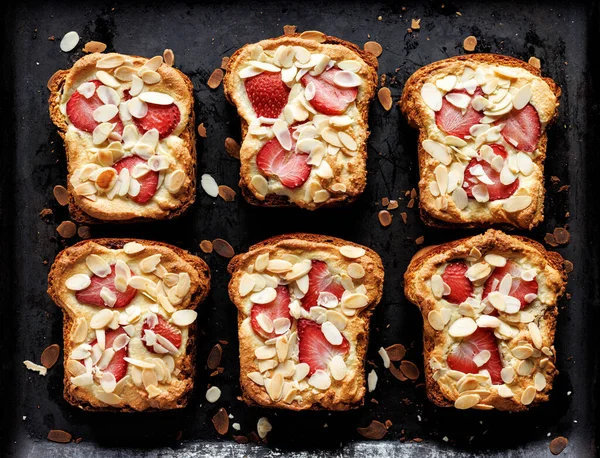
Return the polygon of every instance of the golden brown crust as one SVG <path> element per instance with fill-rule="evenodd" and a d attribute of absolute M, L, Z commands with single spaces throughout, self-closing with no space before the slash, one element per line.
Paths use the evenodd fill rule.
<path fill-rule="evenodd" d="M 544 373 L 546 378 L 546 385 L 543 390 L 537 392 L 532 405 L 548 400 L 556 370 L 555 365 L 554 339 L 557 315 L 557 303 L 565 290 L 567 278 L 563 265 L 563 258 L 557 253 L 548 251 L 538 242 L 522 236 L 510 236 L 499 231 L 490 229 L 484 234 L 422 249 L 414 255 L 404 275 L 404 289 L 406 297 L 420 308 L 423 317 L 424 329 L 424 363 L 427 395 L 434 404 L 444 407 L 453 406 L 460 392 L 446 380 L 443 385 L 433 377 L 438 368 L 432 361 L 441 359 L 443 368 L 448 349 L 453 345 L 446 326 L 442 332 L 434 330 L 428 317 L 433 310 L 439 311 L 445 306 L 457 309 L 444 300 L 436 300 L 430 288 L 431 279 L 433 275 L 442 271 L 441 267 L 452 260 L 469 259 L 474 248 L 480 251 L 482 257 L 489 253 L 497 254 L 534 268 L 538 271 L 539 299 L 532 303 L 524 310 L 532 312 L 542 335 L 543 343 L 541 357 L 533 358 L 534 369 Z M 526 387 L 530 386 L 532 377 L 519 375 L 510 386 L 515 395 L 510 398 L 501 397 L 496 389 L 490 388 L 491 394 L 483 398 L 475 408 L 487 410 L 492 408 L 509 411 L 522 411 L 531 407 L 521 403 L 519 399 Z M 510 350 L 521 342 L 533 342 L 528 330 L 528 324 L 511 321 L 511 325 L 519 329 L 519 333 L 510 339 L 501 341 L 501 353 L 505 360 L 507 353 L 502 349 Z M 544 358 L 548 359 L 544 366 L 539 363 Z M 500 318 L 508 319 L 504 313 L 500 313 Z"/>
<path fill-rule="evenodd" d="M 64 398 L 72 405 L 88 411 L 114 411 L 123 412 L 168 410 L 185 407 L 194 385 L 196 353 L 196 322 L 187 327 L 185 350 L 177 359 L 175 367 L 180 370 L 168 389 L 155 398 L 150 398 L 143 388 L 136 389 L 134 385 L 128 382 L 128 386 L 132 393 L 127 396 L 127 402 L 117 407 L 111 406 L 100 401 L 87 389 L 75 386 L 71 381 L 67 366 L 68 356 L 77 345 L 73 340 L 75 321 L 81 316 L 81 310 L 74 310 L 69 297 L 72 293 L 65 286 L 65 281 L 73 272 L 73 268 L 90 253 L 107 253 L 102 248 L 110 250 L 121 250 L 126 243 L 135 242 L 142 244 L 145 248 L 161 253 L 163 264 L 169 267 L 178 268 L 191 274 L 191 294 L 180 304 L 175 307 L 179 310 L 188 309 L 193 310 L 204 301 L 210 290 L 210 270 L 203 260 L 182 249 L 165 243 L 138 239 L 122 238 L 104 238 L 82 241 L 60 252 L 55 259 L 48 276 L 48 293 L 52 299 L 63 311 L 64 373 Z M 131 255 L 131 259 L 137 259 L 139 255 Z"/>
<path fill-rule="evenodd" d="M 71 176 L 81 161 L 77 159 L 78 151 L 86 147 L 83 138 L 89 134 L 83 133 L 67 138 L 69 120 L 61 106 L 64 102 L 65 93 L 70 93 L 77 88 L 71 87 L 84 82 L 91 69 L 95 68 L 95 62 L 100 58 L 117 53 L 105 54 L 93 53 L 82 57 L 70 70 L 58 70 L 47 83 L 50 94 L 48 102 L 51 120 L 57 126 L 59 135 L 64 139 L 68 167 L 67 186 L 69 198 L 69 211 L 72 218 L 79 223 L 96 224 L 107 221 L 123 223 L 131 223 L 155 220 L 176 218 L 185 212 L 195 201 L 196 185 L 196 166 L 195 115 L 193 107 L 193 86 L 191 80 L 183 73 L 175 68 L 162 65 L 157 71 L 164 78 L 160 83 L 153 85 L 153 89 L 163 89 L 176 97 L 184 109 L 185 118 L 181 120 L 174 133 L 181 141 L 181 145 L 176 147 L 173 154 L 186 176 L 186 180 L 180 191 L 152 209 L 147 205 L 132 205 L 132 200 L 126 207 L 115 210 L 109 205 L 105 208 L 75 194 L 71 180 Z M 124 56 L 132 59 L 136 65 L 140 65 L 148 59 L 136 56 Z"/>
<path fill-rule="evenodd" d="M 418 152 L 420 175 L 419 187 L 421 216 L 426 225 L 435 227 L 452 228 L 495 227 L 504 228 L 515 227 L 531 229 L 543 220 L 544 184 L 543 170 L 547 147 L 547 127 L 553 123 L 557 116 L 558 99 L 561 94 L 561 89 L 553 80 L 542 76 L 540 70 L 516 58 L 494 54 L 470 54 L 446 59 L 427 65 L 416 71 L 406 82 L 400 103 L 401 110 L 407 118 L 410 125 L 419 129 Z M 435 199 L 429 190 L 430 183 L 434 181 L 432 159 L 422 146 L 423 141 L 428 138 L 427 126 L 431 119 L 430 111 L 423 102 L 420 91 L 423 84 L 432 80 L 432 77 L 455 71 L 467 64 L 483 64 L 523 69 L 546 84 L 549 94 L 554 97 L 555 101 L 546 100 L 535 108 L 546 118 L 542 125 L 541 134 L 533 161 L 537 168 L 532 175 L 531 192 L 533 203 L 524 210 L 514 213 L 507 212 L 501 207 L 493 210 L 490 214 L 486 213 L 466 215 L 454 206 L 445 212 L 438 209 L 435 204 Z"/>
<path fill-rule="evenodd" d="M 359 121 L 355 124 L 360 128 L 360 136 L 356 139 L 359 146 L 350 174 L 345 192 L 339 193 L 331 192 L 330 186 L 335 180 L 335 167 L 333 181 L 325 183 L 332 196 L 324 202 L 318 203 L 301 199 L 291 199 L 287 195 L 270 192 L 265 196 L 260 195 L 251 183 L 251 179 L 256 167 L 250 165 L 262 145 L 248 139 L 248 124 L 255 115 L 247 107 L 245 91 L 239 89 L 238 71 L 247 58 L 248 51 L 255 44 L 248 44 L 236 51 L 230 58 L 224 81 L 224 89 L 227 100 L 237 107 L 241 120 L 241 127 L 243 143 L 240 155 L 241 163 L 239 186 L 245 199 L 252 205 L 272 207 L 282 207 L 299 206 L 311 210 L 324 207 L 335 207 L 354 202 L 363 191 L 366 184 L 366 141 L 370 133 L 368 126 L 368 109 L 378 83 L 377 74 L 378 63 L 377 58 L 352 43 L 333 36 L 326 36 L 322 43 L 300 38 L 300 34 L 291 34 L 265 40 L 258 43 L 265 50 L 274 50 L 283 45 L 304 47 L 310 51 L 316 51 L 327 53 L 327 49 L 339 56 L 349 59 L 359 58 L 367 65 L 358 73 L 365 82 L 356 100 Z"/>
<path fill-rule="evenodd" d="M 232 276 L 229 286 L 229 296 L 238 309 L 238 327 L 240 346 L 240 382 L 243 398 L 247 404 L 292 410 L 347 410 L 364 404 L 365 386 L 364 366 L 368 341 L 370 316 L 382 297 L 384 272 L 380 257 L 372 249 L 334 237 L 313 234 L 295 233 L 273 237 L 251 246 L 247 253 L 237 255 L 229 262 L 228 271 Z M 273 401 L 264 388 L 256 384 L 247 375 L 258 370 L 254 353 L 256 348 L 264 345 L 262 338 L 258 337 L 249 324 L 250 301 L 240 295 L 239 288 L 241 278 L 255 262 L 258 255 L 269 254 L 271 260 L 275 256 L 293 255 L 310 259 L 311 252 L 318 259 L 327 262 L 330 269 L 346 268 L 350 262 L 361 263 L 366 273 L 363 279 L 356 281 L 365 286 L 369 304 L 359 311 L 355 317 L 348 317 L 348 323 L 343 333 L 350 343 L 351 349 L 346 358 L 348 371 L 346 377 L 341 381 L 332 380 L 332 386 L 323 392 L 309 389 L 301 392 L 302 398 L 289 403 L 282 400 Z M 346 259 L 338 252 L 341 246 L 350 246 L 364 249 L 366 254 L 358 259 Z M 293 322 L 292 331 L 296 330 Z"/>

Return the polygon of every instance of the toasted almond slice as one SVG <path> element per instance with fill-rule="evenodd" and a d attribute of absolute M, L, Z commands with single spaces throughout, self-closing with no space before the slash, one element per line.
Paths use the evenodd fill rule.
<path fill-rule="evenodd" d="M 421 88 L 420 93 L 423 100 L 426 105 L 431 109 L 436 112 L 440 110 L 442 106 L 442 95 L 438 88 L 434 84 L 430 83 L 425 83 Z"/>
<path fill-rule="evenodd" d="M 365 255 L 367 253 L 366 252 L 363 248 L 350 245 L 346 245 L 339 248 L 339 252 L 345 257 L 351 259 L 357 259 Z"/>
<path fill-rule="evenodd" d="M 301 39 L 307 40 L 314 41 L 321 43 L 325 42 L 326 38 L 325 34 L 319 31 L 316 31 L 312 30 L 310 31 L 306 31 L 301 33 L 299 37 Z"/>
<path fill-rule="evenodd" d="M 144 92 L 139 95 L 139 99 L 144 102 L 159 105 L 170 105 L 174 103 L 174 99 L 169 95 L 165 93 L 157 92 Z"/>
<path fill-rule="evenodd" d="M 523 405 L 530 405 L 534 400 L 537 394 L 536 389 L 534 386 L 528 386 L 523 392 L 520 400 Z"/>
<path fill-rule="evenodd" d="M 532 201 L 532 197 L 525 195 L 515 195 L 505 200 L 503 206 L 504 210 L 510 213 L 514 213 L 523 210 L 527 208 L 531 205 Z"/>
<path fill-rule="evenodd" d="M 331 379 L 328 373 L 318 368 L 308 380 L 308 384 L 313 387 L 320 390 L 324 390 L 328 389 L 331 385 Z"/>
<path fill-rule="evenodd" d="M 345 378 L 347 371 L 347 367 L 342 356 L 340 355 L 335 355 L 329 363 L 329 369 L 334 380 L 339 381 L 343 380 Z"/>
<path fill-rule="evenodd" d="M 456 320 L 450 327 L 448 332 L 451 337 L 457 338 L 469 336 L 475 332 L 477 328 L 476 322 L 471 318 L 467 317 L 463 317 Z"/>
<path fill-rule="evenodd" d="M 537 372 L 536 373 L 534 377 L 534 386 L 537 392 L 538 391 L 543 391 L 545 388 L 547 383 L 546 378 L 543 373 Z"/>
<path fill-rule="evenodd" d="M 452 161 L 452 157 L 447 146 L 438 142 L 429 139 L 422 141 L 422 146 L 425 151 L 431 156 L 438 161 L 445 165 L 450 165 Z"/>
<path fill-rule="evenodd" d="M 478 404 L 481 399 L 478 394 L 464 394 L 457 398 L 454 404 L 455 408 L 462 410 L 468 409 L 473 407 Z"/>
<path fill-rule="evenodd" d="M 89 276 L 84 274 L 76 274 L 66 279 L 65 285 L 69 290 L 76 291 L 84 290 L 86 288 L 91 284 L 91 280 Z"/>
<path fill-rule="evenodd" d="M 79 41 L 79 37 L 78 33 L 74 31 L 70 31 L 63 36 L 60 43 L 60 47 L 61 51 L 65 52 L 69 52 L 73 50 L 77 45 Z"/>
<path fill-rule="evenodd" d="M 218 401 L 221 396 L 221 391 L 218 387 L 214 386 L 211 386 L 207 391 L 205 396 L 207 401 L 211 403 L 214 403 Z"/>
<path fill-rule="evenodd" d="M 112 310 L 108 309 L 103 309 L 93 315 L 90 321 L 90 325 L 89 325 L 91 329 L 101 329 L 106 327 L 113 319 L 113 315 Z"/>
<path fill-rule="evenodd" d="M 126 254 L 130 254 L 130 255 L 139 253 L 145 249 L 145 246 L 137 242 L 128 242 L 123 246 L 123 250 Z"/>
<path fill-rule="evenodd" d="M 267 360 L 275 357 L 276 355 L 276 347 L 272 346 L 265 345 L 260 347 L 256 348 L 255 353 L 256 358 L 260 360 Z"/>
<path fill-rule="evenodd" d="M 171 317 L 172 323 L 180 327 L 185 327 L 190 325 L 196 321 L 197 316 L 197 312 L 193 310 L 176 310 Z"/>

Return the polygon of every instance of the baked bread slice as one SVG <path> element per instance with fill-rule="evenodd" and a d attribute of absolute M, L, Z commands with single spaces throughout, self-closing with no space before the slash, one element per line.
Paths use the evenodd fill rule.
<path fill-rule="evenodd" d="M 366 141 L 369 134 L 368 123 L 368 108 L 377 86 L 377 59 L 349 42 L 317 32 L 291 34 L 246 45 L 234 53 L 229 61 L 224 83 L 226 97 L 236 107 L 241 118 L 243 140 L 240 153 L 241 166 L 239 184 L 245 198 L 251 204 L 275 207 L 297 206 L 311 210 L 325 206 L 334 206 L 354 201 L 363 191 L 366 184 Z"/>
<path fill-rule="evenodd" d="M 369 333 L 370 317 L 382 294 L 384 272 L 380 257 L 371 249 L 333 237 L 299 233 L 273 237 L 251 247 L 248 252 L 234 257 L 229 264 L 228 270 L 232 276 L 229 286 L 229 295 L 238 310 L 238 330 L 240 346 L 240 382 L 243 398 L 248 404 L 293 410 L 346 410 L 363 405 L 365 392 L 364 366 Z"/>
<path fill-rule="evenodd" d="M 64 141 L 67 159 L 68 175 L 69 208 L 72 218 L 80 222 L 95 223 L 106 221 L 127 222 L 172 218 L 181 214 L 194 202 L 196 175 L 195 129 L 193 103 L 193 86 L 188 77 L 178 70 L 163 63 L 161 55 L 150 59 L 113 53 L 107 54 L 94 53 L 81 58 L 68 70 L 58 70 L 48 83 L 50 115 Z"/>
<path fill-rule="evenodd" d="M 543 220 L 544 194 L 544 164 L 547 146 L 547 128 L 556 118 L 560 89 L 551 79 L 542 77 L 539 70 L 520 60 L 510 57 L 492 54 L 471 54 L 447 59 L 427 65 L 413 74 L 406 83 L 401 100 L 401 109 L 413 126 L 419 129 L 418 153 L 420 176 L 419 186 L 421 215 L 427 225 L 442 227 L 482 227 L 496 225 L 531 229 Z"/>
<path fill-rule="evenodd" d="M 64 397 L 71 404 L 85 410 L 138 411 L 166 410 L 185 407 L 194 384 L 195 364 L 195 332 L 196 308 L 208 294 L 210 287 L 210 270 L 204 261 L 182 249 L 164 243 L 134 239 L 94 239 L 84 241 L 64 250 L 56 257 L 48 277 L 48 293 L 63 312 L 64 360 Z"/>
<path fill-rule="evenodd" d="M 557 302 L 565 290 L 566 278 L 561 255 L 546 251 L 542 245 L 528 238 L 508 235 L 496 230 L 489 230 L 484 234 L 422 249 L 413 258 L 404 276 L 406 297 L 421 309 L 424 323 L 424 359 L 426 386 L 429 399 L 438 406 L 454 406 L 459 409 L 471 408 L 489 410 L 523 411 L 531 405 L 548 400 L 556 372 L 554 341 L 557 316 Z"/>

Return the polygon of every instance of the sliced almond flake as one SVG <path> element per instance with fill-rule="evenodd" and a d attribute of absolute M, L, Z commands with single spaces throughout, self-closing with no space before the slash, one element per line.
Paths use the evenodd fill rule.
<path fill-rule="evenodd" d="M 437 142 L 429 139 L 422 141 L 422 146 L 425 151 L 431 156 L 438 161 L 445 165 L 449 165 L 452 161 L 452 157 L 446 145 Z"/>
<path fill-rule="evenodd" d="M 529 376 L 531 373 L 533 369 L 533 363 L 529 360 L 523 360 L 518 364 L 517 369 L 517 373 L 522 376 Z"/>
<path fill-rule="evenodd" d="M 171 173 L 167 174 L 164 181 L 165 187 L 171 194 L 175 194 L 180 191 L 183 185 L 186 178 L 185 174 L 182 169 L 177 169 Z M 217 188 L 217 195 L 218 193 L 218 186 Z"/>
<path fill-rule="evenodd" d="M 471 97 L 468 95 L 460 93 L 448 93 L 445 97 L 448 102 L 458 108 L 462 109 L 466 109 L 471 101 Z"/>
<path fill-rule="evenodd" d="M 481 399 L 478 394 L 464 394 L 457 398 L 454 404 L 454 407 L 460 410 L 470 409 L 475 406 L 479 403 Z"/>
<path fill-rule="evenodd" d="M 89 276 L 85 274 L 76 274 L 66 279 L 65 285 L 68 289 L 74 291 L 78 291 L 82 290 L 86 288 L 91 284 L 91 280 Z"/>
<path fill-rule="evenodd" d="M 505 200 L 503 206 L 504 210 L 510 213 L 521 211 L 527 208 L 531 205 L 532 201 L 531 196 L 523 195 L 515 195 Z"/>
<path fill-rule="evenodd" d="M 335 73 L 333 80 L 335 85 L 339 87 L 346 88 L 352 88 L 360 86 L 362 82 L 361 78 L 355 73 L 343 70 Z"/>
<path fill-rule="evenodd" d="M 506 265 L 506 260 L 507 259 L 502 256 L 495 254 L 487 254 L 484 258 L 485 261 L 490 265 L 496 267 L 502 267 Z"/>
<path fill-rule="evenodd" d="M 435 81 L 435 85 L 440 89 L 446 92 L 448 92 L 452 90 L 455 86 L 457 82 L 457 76 L 453 75 L 448 75 Z"/>
<path fill-rule="evenodd" d="M 476 354 L 473 358 L 473 362 L 478 366 L 476 367 L 480 367 L 486 364 L 489 360 L 491 356 L 491 354 L 488 350 L 484 350 Z"/>
<path fill-rule="evenodd" d="M 63 36 L 60 43 L 60 47 L 61 51 L 65 52 L 69 52 L 73 50 L 77 45 L 79 41 L 79 37 L 78 33 L 74 31 L 70 31 Z"/>
<path fill-rule="evenodd" d="M 457 208 L 461 210 L 465 209 L 468 205 L 468 196 L 466 192 L 463 188 L 459 187 L 457 187 L 452 193 L 452 198 Z"/>
<path fill-rule="evenodd" d="M 339 381 L 343 380 L 345 378 L 347 371 L 347 367 L 342 356 L 340 355 L 335 355 L 331 360 L 329 364 L 329 369 L 334 380 Z"/>
<path fill-rule="evenodd" d="M 491 272 L 491 268 L 487 262 L 480 262 L 472 265 L 465 273 L 466 277 L 473 282 L 480 280 L 488 276 Z"/>
<path fill-rule="evenodd" d="M 139 119 L 143 118 L 147 115 L 148 109 L 148 105 L 144 102 L 138 97 L 132 97 L 127 103 L 127 107 L 130 114 L 135 118 Z"/>
<path fill-rule="evenodd" d="M 449 335 L 452 337 L 457 338 L 469 336 L 475 332 L 477 328 L 476 322 L 471 318 L 467 317 L 463 317 L 458 319 L 452 323 L 448 331 Z"/>
<path fill-rule="evenodd" d="M 167 106 L 165 105 L 170 105 L 174 103 L 174 99 L 169 95 L 165 93 L 157 92 L 144 92 L 139 95 L 139 99 L 144 102 L 153 104 Z"/>
<path fill-rule="evenodd" d="M 543 391 L 546 387 L 547 383 L 546 378 L 543 373 L 537 372 L 536 373 L 534 377 L 534 386 L 537 391 Z"/>
<path fill-rule="evenodd" d="M 206 392 L 206 393 L 205 397 L 208 402 L 213 403 L 217 402 L 221 396 L 221 391 L 218 387 L 214 386 L 211 386 Z"/>
<path fill-rule="evenodd" d="M 513 391 L 506 385 L 498 385 L 498 386 L 497 390 L 499 395 L 503 398 L 512 398 L 514 395 Z"/>
<path fill-rule="evenodd" d="M 520 400 L 523 405 L 529 405 L 532 403 L 536 396 L 536 388 L 533 386 L 528 386 L 523 392 L 521 396 Z"/>
<path fill-rule="evenodd" d="M 320 390 L 324 390 L 328 389 L 331 385 L 331 379 L 328 373 L 318 368 L 308 380 L 308 384 L 313 387 Z"/>
<path fill-rule="evenodd" d="M 345 257 L 351 259 L 357 259 L 365 255 L 367 253 L 366 252 L 363 248 L 350 245 L 346 245 L 339 248 L 339 252 Z"/>
<path fill-rule="evenodd" d="M 141 75 L 138 71 L 139 76 L 140 76 L 144 83 L 151 85 L 158 83 L 162 80 L 162 77 L 158 72 L 146 69 L 146 70 L 141 73 Z"/>
<path fill-rule="evenodd" d="M 93 315 L 90 321 L 90 325 L 89 325 L 91 329 L 100 329 L 104 328 L 112 321 L 113 317 L 112 310 L 108 309 L 103 309 Z"/>
<path fill-rule="evenodd" d="M 153 254 L 141 260 L 139 263 L 140 270 L 144 273 L 150 273 L 154 271 L 161 260 L 161 254 Z"/>
<path fill-rule="evenodd" d="M 47 373 L 47 368 L 42 365 L 39 365 L 28 360 L 23 361 L 23 362 L 26 368 L 32 371 L 37 372 L 44 377 Z"/>
<path fill-rule="evenodd" d="M 94 145 L 99 145 L 103 143 L 107 140 L 109 135 L 112 131 L 115 126 L 111 123 L 104 122 L 96 126 L 92 134 L 92 140 Z"/>
<path fill-rule="evenodd" d="M 321 326 L 321 330 L 327 341 L 333 345 L 340 345 L 343 341 L 343 336 L 335 325 L 329 321 L 325 321 Z"/>
<path fill-rule="evenodd" d="M 541 349 L 543 345 L 543 339 L 539 328 L 537 324 L 533 322 L 528 323 L 528 329 L 533 343 L 534 345 L 537 349 Z"/>
<path fill-rule="evenodd" d="M 174 312 L 171 318 L 171 322 L 177 326 L 181 327 L 185 327 L 190 325 L 196 321 L 197 316 L 197 312 L 193 310 L 179 310 Z"/>
<path fill-rule="evenodd" d="M 436 330 L 438 331 L 442 331 L 444 329 L 445 325 L 444 321 L 439 311 L 435 310 L 431 310 L 428 315 L 428 321 L 431 326 Z"/>
<path fill-rule="evenodd" d="M 517 163 L 519 170 L 523 175 L 528 176 L 533 172 L 534 166 L 533 162 L 531 158 L 528 154 L 520 151 L 517 155 Z"/>
<path fill-rule="evenodd" d="M 378 353 L 382 359 L 384 367 L 387 368 L 391 367 L 390 366 L 390 359 L 388 354 L 385 348 L 381 347 L 380 348 L 378 351 Z"/>
<path fill-rule="evenodd" d="M 442 106 L 442 95 L 438 88 L 434 84 L 430 83 L 425 83 L 421 88 L 420 93 L 423 100 L 426 105 L 431 109 L 436 112 L 440 110 Z"/>
<path fill-rule="evenodd" d="M 95 93 L 96 91 L 96 86 L 94 83 L 90 82 L 85 82 L 78 86 L 77 91 L 79 93 L 85 97 L 87 99 L 91 98 Z"/>
<path fill-rule="evenodd" d="M 510 366 L 506 366 L 508 367 L 504 367 L 501 371 L 501 377 L 505 384 L 510 384 L 514 381 L 515 373 L 514 369 Z"/>

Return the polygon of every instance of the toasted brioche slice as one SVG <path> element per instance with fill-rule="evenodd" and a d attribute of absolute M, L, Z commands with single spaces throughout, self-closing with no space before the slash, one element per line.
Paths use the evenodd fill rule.
<path fill-rule="evenodd" d="M 377 59 L 372 55 L 341 39 L 315 32 L 310 34 L 291 34 L 246 45 L 235 52 L 229 61 L 224 83 L 226 98 L 235 105 L 242 120 L 242 133 L 240 186 L 247 201 L 254 205 L 273 206 L 297 206 L 312 210 L 324 206 L 334 206 L 354 201 L 363 191 L 366 184 L 366 141 L 369 134 L 368 121 L 369 104 L 377 86 Z"/>
<path fill-rule="evenodd" d="M 562 257 L 558 253 L 546 251 L 542 245 L 528 238 L 508 235 L 496 230 L 489 230 L 484 234 L 422 249 L 413 258 L 405 274 L 405 295 L 422 310 L 424 325 L 424 360 L 427 395 L 435 405 L 490 410 L 520 411 L 547 400 L 556 374 L 554 342 L 557 314 L 557 302 L 565 290 L 566 280 Z"/>
<path fill-rule="evenodd" d="M 268 239 L 251 247 L 247 253 L 238 255 L 231 260 L 228 269 L 232 276 L 229 286 L 229 296 L 238 309 L 238 330 L 240 346 L 240 381 L 243 399 L 249 404 L 294 410 L 347 410 L 363 404 L 365 391 L 364 364 L 369 335 L 370 315 L 382 296 L 384 273 L 380 257 L 371 249 L 333 237 L 309 234 L 287 234 Z"/>
<path fill-rule="evenodd" d="M 185 407 L 194 384 L 195 364 L 195 332 L 196 308 L 208 294 L 210 287 L 210 270 L 204 261 L 182 249 L 164 243 L 135 239 L 94 239 L 84 241 L 62 251 L 56 258 L 48 277 L 48 293 L 63 312 L 64 360 L 64 397 L 71 404 L 85 410 L 139 411 L 175 409 Z"/>
<path fill-rule="evenodd" d="M 406 83 L 401 100 L 401 109 L 413 126 L 419 129 L 419 142 L 418 151 L 420 175 L 419 185 L 421 215 L 427 225 L 442 227 L 481 227 L 497 225 L 531 229 L 543 220 L 544 186 L 544 164 L 547 146 L 547 128 L 556 118 L 560 89 L 551 79 L 542 77 L 539 70 L 515 58 L 492 54 L 474 54 L 450 58 L 425 66 L 413 74 Z"/>
<path fill-rule="evenodd" d="M 69 208 L 72 218 L 80 222 L 97 223 L 105 221 L 126 222 L 172 218 L 181 214 L 194 202 L 196 175 L 195 130 L 192 83 L 182 72 L 163 63 L 160 55 L 150 59 L 113 53 L 108 54 L 92 53 L 78 60 L 71 69 L 57 71 L 48 83 L 50 115 L 65 143 L 68 171 Z"/>

